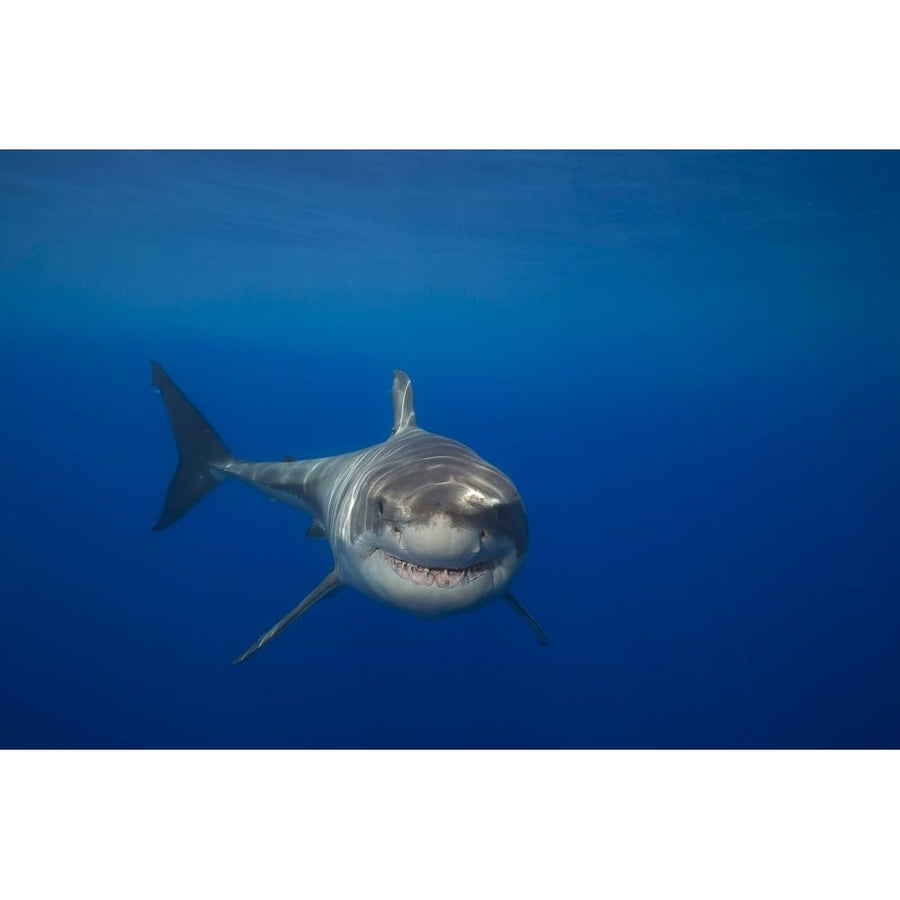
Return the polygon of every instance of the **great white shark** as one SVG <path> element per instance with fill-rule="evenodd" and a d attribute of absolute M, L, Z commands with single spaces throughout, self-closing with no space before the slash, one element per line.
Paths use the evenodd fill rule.
<path fill-rule="evenodd" d="M 524 503 L 510 479 L 460 442 L 421 429 L 416 423 L 411 380 L 403 371 L 393 372 L 393 428 L 387 441 L 355 452 L 304 461 L 289 457 L 277 462 L 249 462 L 233 456 L 210 424 L 154 360 L 151 383 L 163 396 L 180 458 L 153 531 L 169 527 L 211 491 L 230 478 L 248 483 L 273 499 L 294 506 L 313 518 L 306 536 L 328 538 L 335 566 L 305 598 L 233 661 L 242 663 L 325 596 L 344 585 L 373 598 L 420 616 L 435 617 L 479 607 L 501 597 L 528 622 L 544 646 L 547 637 L 532 615 L 508 589 L 522 562 L 529 542 Z"/>

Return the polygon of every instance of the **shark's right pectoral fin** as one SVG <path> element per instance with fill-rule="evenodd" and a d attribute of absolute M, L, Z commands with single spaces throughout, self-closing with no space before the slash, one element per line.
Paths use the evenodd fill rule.
<path fill-rule="evenodd" d="M 297 618 L 306 612 L 318 601 L 341 585 L 337 572 L 334 568 L 319 585 L 315 588 L 293 609 L 255 642 L 242 654 L 233 661 L 235 665 L 242 663 L 275 637 Z"/>
<path fill-rule="evenodd" d="M 541 645 L 547 646 L 547 638 L 545 633 L 540 625 L 534 617 L 509 591 L 504 596 L 507 601 L 517 613 L 518 613 L 526 620 L 533 630 L 538 638 Z"/>

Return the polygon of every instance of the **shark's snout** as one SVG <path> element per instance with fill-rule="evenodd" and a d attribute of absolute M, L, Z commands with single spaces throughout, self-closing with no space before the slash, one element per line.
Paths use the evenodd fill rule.
<path fill-rule="evenodd" d="M 403 551 L 404 555 L 424 565 L 435 565 L 458 563 L 477 560 L 482 552 L 484 530 L 476 526 L 459 526 L 443 515 L 437 515 L 424 525 L 393 525 L 391 532 L 395 538 L 398 550 Z"/>

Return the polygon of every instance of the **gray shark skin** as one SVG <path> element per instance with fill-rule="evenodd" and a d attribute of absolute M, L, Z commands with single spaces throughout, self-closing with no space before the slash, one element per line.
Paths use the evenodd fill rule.
<path fill-rule="evenodd" d="M 528 531 L 523 503 L 512 481 L 463 444 L 417 427 L 410 379 L 404 372 L 393 372 L 393 429 L 387 441 L 352 453 L 309 460 L 286 458 L 278 462 L 250 462 L 234 457 L 211 426 L 157 362 L 152 362 L 152 384 L 162 394 L 180 457 L 154 531 L 170 526 L 222 482 L 233 478 L 257 488 L 275 500 L 294 506 L 313 518 L 307 536 L 328 538 L 335 566 L 300 603 L 233 662 L 243 662 L 324 597 L 343 585 L 418 616 L 435 617 L 479 607 L 501 597 L 528 622 L 544 646 L 547 641 L 541 626 L 507 589 L 528 550 Z"/>

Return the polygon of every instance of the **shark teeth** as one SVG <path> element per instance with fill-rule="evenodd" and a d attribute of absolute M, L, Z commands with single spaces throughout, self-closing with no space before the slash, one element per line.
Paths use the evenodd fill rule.
<path fill-rule="evenodd" d="M 396 573 L 401 577 L 416 584 L 428 586 L 435 585 L 441 588 L 450 588 L 475 580 L 490 569 L 490 561 L 480 562 L 466 568 L 456 569 L 421 566 L 396 557 L 382 551 L 384 558 L 389 562 Z"/>

